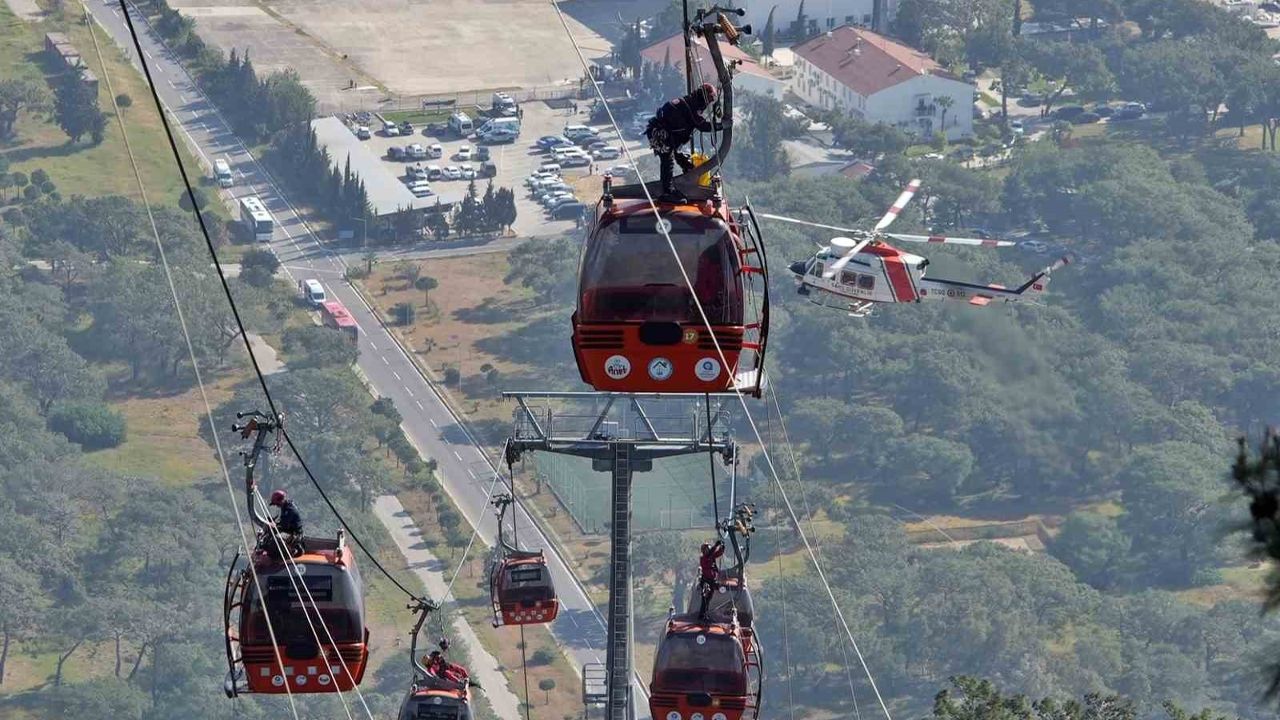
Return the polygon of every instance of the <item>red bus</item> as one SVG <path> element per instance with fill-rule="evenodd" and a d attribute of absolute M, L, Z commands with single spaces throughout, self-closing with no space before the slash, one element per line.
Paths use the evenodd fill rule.
<path fill-rule="evenodd" d="M 358 325 L 347 309 L 337 299 L 324 302 L 321 306 L 321 315 L 324 326 L 339 330 L 349 336 L 351 342 L 355 343 L 358 339 Z"/>

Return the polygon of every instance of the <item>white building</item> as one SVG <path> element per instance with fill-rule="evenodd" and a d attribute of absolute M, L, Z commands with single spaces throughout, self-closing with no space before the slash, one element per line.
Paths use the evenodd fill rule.
<path fill-rule="evenodd" d="M 844 25 L 857 25 L 872 27 L 875 0 L 808 0 L 804 2 L 805 26 L 798 34 L 804 38 Z M 788 33 L 798 18 L 801 0 L 749 0 L 736 3 L 747 11 L 741 22 L 751 24 L 757 37 L 762 37 L 771 9 L 773 9 L 775 30 L 779 33 Z M 886 26 L 896 11 L 898 0 L 884 0 L 884 15 L 883 22 Z"/>
<path fill-rule="evenodd" d="M 737 47 L 721 43 L 722 56 L 726 63 L 737 62 L 733 84 L 735 89 L 766 95 L 781 101 L 786 90 L 786 81 L 776 77 L 756 63 L 752 57 Z M 670 64 L 684 75 L 685 53 L 682 35 L 675 35 L 642 50 L 641 55 L 644 63 L 659 66 Z M 703 39 L 696 38 L 693 47 L 694 62 L 701 72 L 701 76 L 714 83 L 717 75 L 711 54 Z"/>
<path fill-rule="evenodd" d="M 791 91 L 811 105 L 826 109 L 842 109 L 869 122 L 884 122 L 916 136 L 930 136 L 942 129 L 951 140 L 972 136 L 972 109 L 975 97 L 975 87 L 950 75 L 925 54 L 865 29 L 843 25 L 794 47 L 795 61 Z"/>

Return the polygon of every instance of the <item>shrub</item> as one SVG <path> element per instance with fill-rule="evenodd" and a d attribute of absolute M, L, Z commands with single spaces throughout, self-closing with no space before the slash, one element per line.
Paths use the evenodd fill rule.
<path fill-rule="evenodd" d="M 416 315 L 416 308 L 410 303 L 399 303 L 393 307 L 393 314 L 398 324 L 406 326 L 410 325 L 414 322 Z"/>
<path fill-rule="evenodd" d="M 130 107 L 132 104 L 132 97 L 125 93 L 122 93 L 116 96 L 115 101 L 118 106 L 124 108 Z"/>
<path fill-rule="evenodd" d="M 458 368 L 451 367 L 444 370 L 444 380 L 446 385 L 452 385 L 457 383 L 460 378 L 460 374 Z"/>
<path fill-rule="evenodd" d="M 544 648 L 536 651 L 529 657 L 529 665 L 538 666 L 550 665 L 554 660 L 554 656 L 552 652 Z"/>
<path fill-rule="evenodd" d="M 92 402 L 62 404 L 55 408 L 50 417 L 50 425 L 51 429 L 64 435 L 70 440 L 79 444 L 86 450 L 104 449 L 120 445 L 126 438 L 126 421 L 122 415 L 104 404 Z"/>

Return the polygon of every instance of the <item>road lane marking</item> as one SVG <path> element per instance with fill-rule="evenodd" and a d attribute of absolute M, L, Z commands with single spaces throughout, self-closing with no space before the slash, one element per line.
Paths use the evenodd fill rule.
<path fill-rule="evenodd" d="M 413 391 L 407 386 L 404 387 L 406 388 L 404 388 L 408 394 L 411 398 L 414 397 Z"/>
<path fill-rule="evenodd" d="M 434 419 L 435 418 L 429 418 L 429 420 L 433 426 L 434 427 L 438 428 L 438 425 Z"/>
<path fill-rule="evenodd" d="M 458 459 L 461 463 L 462 459 L 459 453 L 455 450 L 454 449 L 453 453 L 457 459 Z"/>
<path fill-rule="evenodd" d="M 417 405 L 420 410 L 425 411 L 425 409 L 421 402 L 422 401 L 419 401 L 415 400 L 415 404 Z"/>
<path fill-rule="evenodd" d="M 478 479 L 476 474 L 472 469 L 468 468 L 468 472 L 472 479 L 474 480 Z"/>
<path fill-rule="evenodd" d="M 402 381 L 402 379 L 396 371 L 393 371 L 393 375 L 396 379 L 398 381 Z"/>
<path fill-rule="evenodd" d="M 376 350 L 378 349 L 377 345 L 370 341 L 369 344 L 371 348 L 371 349 Z"/>
<path fill-rule="evenodd" d="M 389 361 L 387 360 L 385 356 L 380 355 L 380 357 L 384 364 L 389 365 Z"/>

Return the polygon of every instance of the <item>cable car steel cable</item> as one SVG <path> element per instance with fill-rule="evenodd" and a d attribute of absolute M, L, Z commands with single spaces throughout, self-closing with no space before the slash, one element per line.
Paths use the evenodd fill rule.
<path fill-rule="evenodd" d="M 185 317 L 151 207 L 124 121 L 119 109 L 110 75 L 104 60 L 91 17 L 86 8 L 85 15 L 88 27 L 116 115 L 120 120 L 121 135 L 156 245 L 158 254 L 179 322 L 207 418 L 214 440 L 215 450 L 229 495 L 242 548 L 248 553 L 248 541 L 223 449 L 216 428 L 216 423 L 196 357 Z M 268 616 L 266 623 L 268 635 L 271 639 L 277 662 L 283 667 L 283 661 L 276 638 L 274 626 Z M 286 688 L 286 696 L 291 713 L 295 720 L 301 720 L 291 691 Z M 261 582 L 256 570 L 251 567 L 251 580 L 265 603 L 265 596 L 261 594 Z M 238 710 L 238 705 L 233 705 L 233 709 Z"/>
<path fill-rule="evenodd" d="M 182 162 L 175 137 L 161 101 L 126 0 L 120 0 L 119 4 L 155 105 L 190 201 L 193 207 L 198 207 L 190 178 Z M 230 288 L 202 212 L 195 214 L 225 294 L 229 302 L 233 317 L 270 410 L 273 417 L 281 416 L 274 402 Z M 320 484 L 286 430 L 282 428 L 281 433 L 290 450 L 297 459 L 304 472 L 326 505 L 335 516 L 354 542 L 365 554 L 376 568 L 396 587 L 411 598 L 416 599 L 416 595 L 390 573 L 367 547 L 342 516 Z"/>
<path fill-rule="evenodd" d="M 776 468 L 741 392 L 734 384 L 733 389 L 743 407 L 748 423 L 761 446 L 762 454 L 779 489 L 785 505 L 827 594 L 834 611 L 868 678 L 882 711 L 888 720 L 892 720 L 892 716 L 882 696 L 831 588 L 808 538 L 782 485 Z M 569 27 L 563 13 L 554 0 L 549 1 L 561 22 L 584 70 L 589 72 L 589 65 Z M 692 291 L 693 285 L 679 258 L 675 247 L 666 228 L 659 224 L 658 229 L 666 240 L 675 258 L 687 287 Z M 615 131 L 621 133 L 618 125 L 599 85 L 591 83 Z M 701 304 L 694 292 L 694 304 L 709 331 L 713 329 Z M 646 185 L 640 183 L 641 187 L 652 209 L 657 213 L 657 207 Z M 725 355 L 712 331 L 712 341 L 723 362 Z M 634 156 L 624 144 L 623 149 L 634 168 Z"/>

